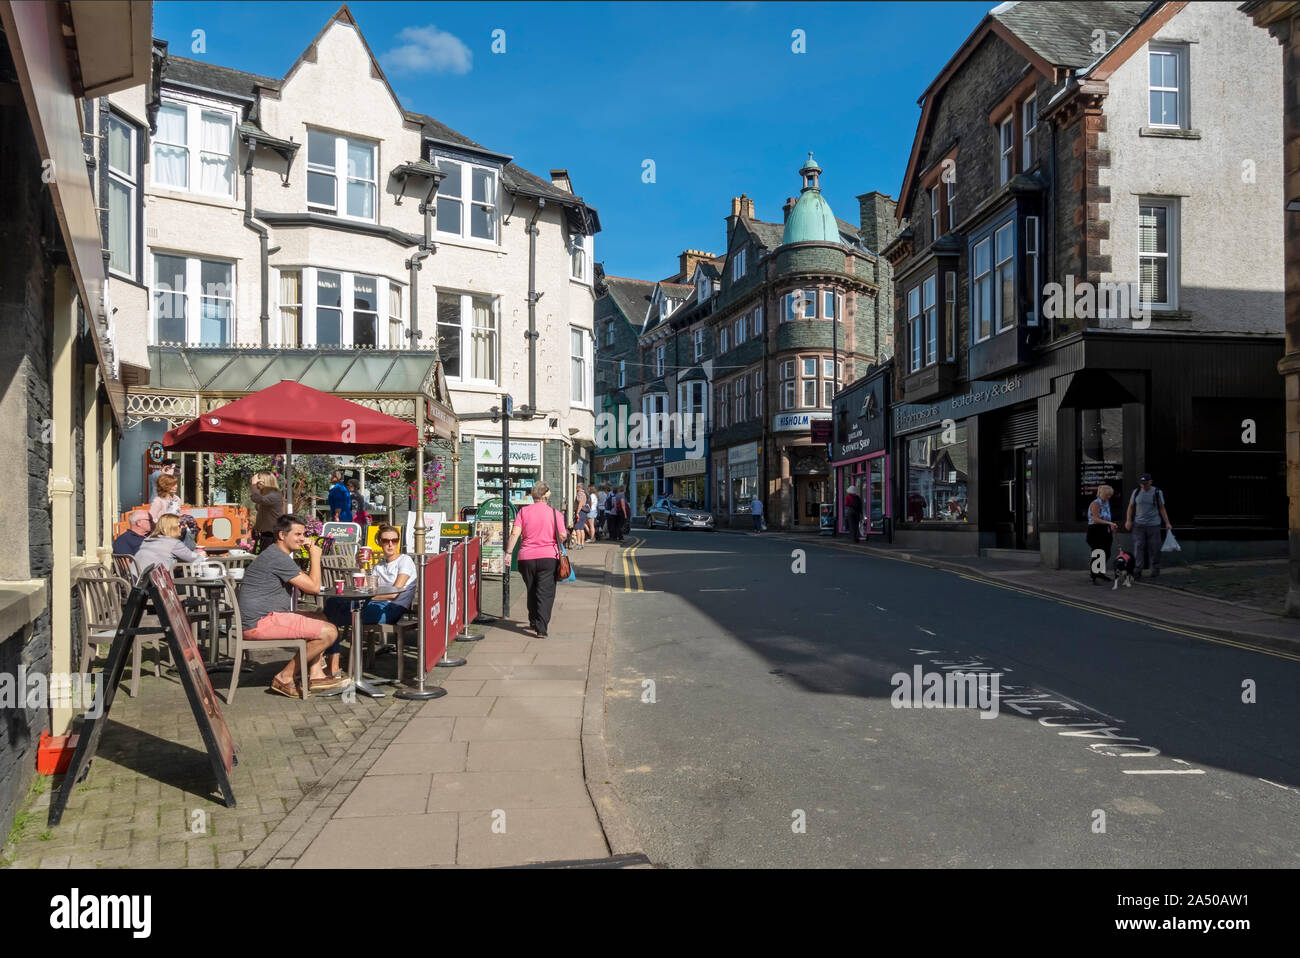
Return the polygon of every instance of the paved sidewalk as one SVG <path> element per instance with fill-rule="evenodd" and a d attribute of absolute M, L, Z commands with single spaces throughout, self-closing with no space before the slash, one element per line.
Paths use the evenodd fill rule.
<path fill-rule="evenodd" d="M 842 551 L 893 559 L 978 577 L 1033 592 L 1067 600 L 1108 614 L 1132 617 L 1151 624 L 1175 628 L 1292 653 L 1300 653 L 1300 621 L 1237 602 L 1230 602 L 1152 582 L 1148 577 L 1130 587 L 1112 590 L 1110 583 L 1092 584 L 1083 570 L 1056 570 L 1009 559 L 943 555 L 906 550 L 897 546 L 854 544 L 846 538 L 771 531 L 760 534 L 794 542 L 812 542 Z M 721 532 L 755 535 L 751 530 L 725 529 Z M 1179 581 L 1176 575 L 1165 574 L 1162 578 Z"/>
<path fill-rule="evenodd" d="M 484 640 L 456 647 L 469 664 L 443 671 L 447 696 L 427 702 L 382 751 L 347 796 L 320 825 L 310 820 L 267 862 L 274 866 L 311 868 L 368 867 L 495 866 L 608 858 L 612 854 L 584 777 L 584 706 L 607 566 L 615 547 L 600 544 L 572 554 L 580 580 L 558 585 L 548 639 L 530 638 L 516 621 L 502 621 L 483 627 Z M 512 612 L 524 618 L 526 593 L 512 590 Z M 593 676 L 594 691 L 603 697 L 603 675 Z"/>

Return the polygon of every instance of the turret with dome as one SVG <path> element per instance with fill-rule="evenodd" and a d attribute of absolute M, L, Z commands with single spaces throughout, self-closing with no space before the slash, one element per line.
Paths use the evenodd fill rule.
<path fill-rule="evenodd" d="M 813 157 L 813 153 L 809 151 L 807 161 L 799 172 L 803 179 L 801 195 L 786 221 L 782 238 L 782 245 L 803 242 L 822 242 L 843 243 L 841 233 L 835 217 L 829 205 L 821 193 L 819 180 L 822 170 Z"/>

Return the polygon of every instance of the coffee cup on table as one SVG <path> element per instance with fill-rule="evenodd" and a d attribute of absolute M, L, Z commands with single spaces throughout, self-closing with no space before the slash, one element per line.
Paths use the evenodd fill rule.
<path fill-rule="evenodd" d="M 352 575 L 352 581 L 354 589 L 359 590 L 365 587 L 365 574 L 362 572 L 354 572 Z"/>

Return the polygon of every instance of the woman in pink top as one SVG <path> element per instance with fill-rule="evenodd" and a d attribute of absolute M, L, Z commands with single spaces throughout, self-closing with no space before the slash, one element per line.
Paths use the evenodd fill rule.
<path fill-rule="evenodd" d="M 540 637 L 546 637 L 555 593 L 555 581 L 561 542 L 567 537 L 563 516 L 547 502 L 550 492 L 549 485 L 539 480 L 532 489 L 533 503 L 520 509 L 516 515 L 506 554 L 509 558 L 522 535 L 518 566 L 527 589 L 527 600 L 530 628 Z"/>

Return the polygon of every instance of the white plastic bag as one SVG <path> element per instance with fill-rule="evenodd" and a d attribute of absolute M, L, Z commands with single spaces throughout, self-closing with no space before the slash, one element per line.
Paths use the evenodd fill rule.
<path fill-rule="evenodd" d="M 1161 552 L 1166 552 L 1181 551 L 1181 548 L 1174 535 L 1171 528 L 1169 528 L 1161 548 Z"/>

